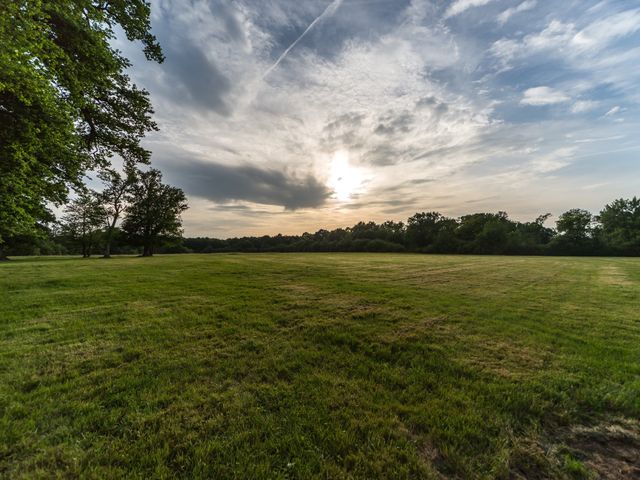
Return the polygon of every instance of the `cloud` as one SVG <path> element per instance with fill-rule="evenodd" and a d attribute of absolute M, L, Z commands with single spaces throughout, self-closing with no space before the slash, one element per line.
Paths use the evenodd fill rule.
<path fill-rule="evenodd" d="M 385 136 L 392 136 L 396 134 L 408 133 L 411 129 L 414 121 L 414 116 L 408 112 L 397 113 L 392 111 L 390 114 L 385 115 L 380 118 L 380 122 L 373 132 L 377 134 Z"/>
<path fill-rule="evenodd" d="M 445 19 L 459 14 L 473 7 L 483 6 L 493 1 L 494 0 L 456 0 L 447 10 L 445 14 Z"/>
<path fill-rule="evenodd" d="M 171 147 L 159 148 L 154 148 L 154 163 L 158 163 L 171 181 L 185 190 L 188 195 L 219 203 L 226 203 L 230 201 L 244 201 L 260 204 L 281 206 L 288 210 L 319 207 L 326 203 L 332 192 L 326 185 L 312 174 L 293 174 L 285 170 L 272 167 L 260 167 L 246 163 L 230 165 L 204 159 L 201 155 Z"/>
<path fill-rule="evenodd" d="M 497 20 L 500 25 L 504 25 L 513 15 L 526 11 L 531 10 L 537 6 L 537 0 L 526 0 L 515 7 L 511 7 L 503 11 L 497 18 Z"/>
<path fill-rule="evenodd" d="M 173 98 L 175 102 L 188 102 L 195 108 L 199 110 L 206 109 L 214 111 L 225 116 L 230 115 L 230 107 L 225 98 L 231 91 L 231 82 L 219 69 L 215 62 L 209 60 L 202 50 L 187 39 L 182 39 L 178 45 L 174 44 L 166 49 L 166 58 L 161 79 L 161 88 L 164 93 L 165 98 Z"/>
<path fill-rule="evenodd" d="M 520 103 L 524 105 L 541 106 L 552 105 L 569 101 L 571 98 L 562 92 L 546 86 L 541 86 L 539 87 L 530 88 L 525 91 Z"/>
<path fill-rule="evenodd" d="M 553 172 L 569 165 L 573 156 L 577 153 L 578 148 L 574 146 L 566 147 L 559 148 L 545 155 L 540 156 L 534 159 L 531 163 L 531 170 L 536 173 L 546 174 Z"/>
<path fill-rule="evenodd" d="M 406 152 L 399 149 L 389 144 L 380 144 L 380 145 L 372 148 L 362 155 L 362 159 L 366 164 L 377 166 L 386 166 L 401 163 L 406 153 Z"/>
<path fill-rule="evenodd" d="M 333 0 L 318 17 L 316 17 L 298 37 L 285 50 L 269 68 L 263 73 L 263 78 L 269 75 L 270 72 L 276 68 L 280 63 L 297 44 L 311 31 L 316 24 L 325 18 L 334 14 L 338 9 L 342 3 L 343 0 Z"/>
<path fill-rule="evenodd" d="M 508 61 L 519 55 L 522 50 L 522 44 L 516 40 L 503 38 L 496 41 L 492 44 L 488 52 L 490 54 L 495 57 L 501 59 L 503 64 L 506 65 Z"/>
<path fill-rule="evenodd" d="M 599 101 L 587 100 L 580 100 L 575 102 L 571 109 L 572 113 L 583 113 L 591 111 L 599 105 Z"/>
<path fill-rule="evenodd" d="M 527 34 L 520 40 L 503 38 L 495 41 L 490 50 L 492 55 L 508 60 L 547 51 L 551 51 L 569 58 L 574 58 L 581 55 L 591 57 L 615 41 L 632 34 L 640 30 L 640 9 L 634 9 L 615 14 L 588 24 L 580 30 L 575 23 L 552 19 L 543 30 Z M 510 16 L 523 5 L 528 3 L 528 0 L 514 10 L 508 9 L 503 14 L 510 12 Z"/>
<path fill-rule="evenodd" d="M 610 117 L 615 115 L 621 111 L 621 107 L 619 106 L 614 106 L 604 114 L 604 117 Z"/>
<path fill-rule="evenodd" d="M 262 204 L 282 206 L 286 209 L 293 210 L 304 208 L 314 208 L 323 205 L 328 199 L 331 193 L 328 187 L 311 175 L 300 178 L 275 169 L 264 169 L 249 165 L 231 166 L 207 162 L 196 162 L 192 161 L 180 166 L 181 174 L 187 193 L 217 202 L 233 200 L 242 200 Z"/>
<path fill-rule="evenodd" d="M 564 23 L 554 19 L 548 25 L 545 29 L 540 32 L 527 35 L 524 39 L 523 43 L 526 50 L 533 51 L 538 51 L 560 47 L 571 43 L 576 33 L 574 24 L 570 23 Z"/>
<path fill-rule="evenodd" d="M 601 49 L 614 40 L 630 35 L 640 30 L 640 9 L 634 9 L 618 13 L 597 21 L 591 24 L 576 34 L 573 40 L 573 44 L 583 50 L 592 49 Z"/>

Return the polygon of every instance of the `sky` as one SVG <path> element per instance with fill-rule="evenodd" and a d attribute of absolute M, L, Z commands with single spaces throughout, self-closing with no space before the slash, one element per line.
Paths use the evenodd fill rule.
<path fill-rule="evenodd" d="M 417 211 L 438 211 L 454 218 L 467 213 L 507 211 L 512 219 L 529 220 L 548 212 L 557 215 L 571 208 L 584 208 L 596 213 L 612 199 L 640 195 L 640 0 L 599 1 L 499 0 L 152 0 L 152 27 L 167 57 L 163 65 L 145 61 L 138 46 L 119 39 L 117 45 L 134 63 L 129 73 L 136 84 L 149 90 L 160 130 L 149 135 L 143 144 L 152 151 L 152 163 L 163 171 L 165 180 L 185 190 L 191 207 L 183 216 L 186 235 L 224 238 L 244 235 L 289 234 L 354 225 L 358 221 L 404 220 Z"/>

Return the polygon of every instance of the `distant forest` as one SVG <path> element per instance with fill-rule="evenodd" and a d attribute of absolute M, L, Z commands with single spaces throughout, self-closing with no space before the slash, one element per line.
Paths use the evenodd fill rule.
<path fill-rule="evenodd" d="M 183 238 L 173 235 L 163 239 L 157 249 L 157 253 L 279 252 L 400 252 L 527 255 L 605 255 L 640 256 L 640 199 L 635 197 L 629 200 L 619 199 L 607 205 L 596 215 L 581 209 L 572 209 L 560 215 L 554 229 L 546 226 L 549 214 L 542 215 L 530 222 L 520 222 L 510 219 L 506 212 L 469 214 L 458 218 L 450 218 L 436 212 L 417 213 L 404 222 L 387 221 L 383 223 L 360 222 L 351 227 L 328 230 L 321 229 L 314 233 L 221 239 L 211 238 Z M 99 228 L 79 235 L 62 224 L 42 228 L 40 237 L 14 238 L 6 253 L 11 255 L 102 254 L 105 232 Z M 111 252 L 115 254 L 130 254 L 141 253 L 139 243 L 122 229 L 116 228 L 111 235 Z"/>

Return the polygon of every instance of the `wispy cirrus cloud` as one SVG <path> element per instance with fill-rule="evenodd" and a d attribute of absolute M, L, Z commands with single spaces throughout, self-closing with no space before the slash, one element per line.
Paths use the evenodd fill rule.
<path fill-rule="evenodd" d="M 462 13 L 470 8 L 482 6 L 486 5 L 495 0 L 455 0 L 447 10 L 445 14 L 445 18 L 451 17 Z"/>
<path fill-rule="evenodd" d="M 583 113 L 591 111 L 599 106 L 601 104 L 597 101 L 591 100 L 577 100 L 573 105 L 570 110 L 574 113 Z"/>
<path fill-rule="evenodd" d="M 569 101 L 570 97 L 565 93 L 546 86 L 540 86 L 527 89 L 524 93 L 523 97 L 520 102 L 522 105 L 541 106 L 552 105 Z"/>
<path fill-rule="evenodd" d="M 537 0 L 526 0 L 516 6 L 508 8 L 498 15 L 497 20 L 499 24 L 503 25 L 513 16 L 519 13 L 524 12 L 531 10 L 535 8 L 537 4 Z"/>

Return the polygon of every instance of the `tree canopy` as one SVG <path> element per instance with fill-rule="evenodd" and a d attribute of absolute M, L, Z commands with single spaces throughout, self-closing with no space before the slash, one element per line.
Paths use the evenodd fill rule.
<path fill-rule="evenodd" d="M 127 215 L 123 223 L 123 230 L 143 246 L 143 256 L 152 256 L 160 239 L 170 237 L 178 237 L 182 234 L 180 214 L 188 208 L 184 192 L 180 189 L 162 183 L 162 173 L 158 170 L 152 169 L 146 172 L 139 173 L 138 180 L 131 188 L 130 200 L 131 204 L 128 208 Z"/>
<path fill-rule="evenodd" d="M 111 45 L 117 29 L 121 29 L 130 41 L 141 41 L 147 60 L 163 62 L 161 48 L 150 31 L 150 5 L 145 0 L 66 0 L 62 1 L 0 0 L 0 157 L 0 250 L 8 237 L 35 231 L 39 221 L 47 216 L 46 203 L 60 204 L 65 203 L 70 186 L 80 187 L 84 173 L 89 169 L 107 167 L 115 154 L 128 163 L 148 163 L 151 154 L 139 144 L 145 133 L 157 127 L 151 117 L 152 109 L 147 92 L 135 86 L 124 72 L 131 62 Z"/>
<path fill-rule="evenodd" d="M 634 197 L 631 199 L 618 199 L 610 204 L 606 205 L 597 218 L 601 226 L 602 236 L 605 242 L 609 244 L 614 251 L 620 251 L 633 252 L 634 255 L 640 255 L 640 199 Z"/>

